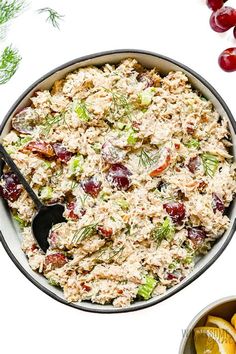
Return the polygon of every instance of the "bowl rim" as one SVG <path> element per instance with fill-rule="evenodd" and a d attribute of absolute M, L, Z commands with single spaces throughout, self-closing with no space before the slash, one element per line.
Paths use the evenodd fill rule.
<path fill-rule="evenodd" d="M 234 301 L 236 302 L 236 295 L 229 295 L 231 296 L 224 297 L 214 301 L 215 302 L 212 302 L 206 306 L 194 316 L 194 317 L 190 322 L 187 327 L 185 331 L 186 331 L 187 335 L 184 336 L 180 343 L 179 352 L 179 354 L 184 354 L 184 351 L 186 347 L 187 342 L 193 331 L 196 325 L 200 319 L 208 313 L 213 310 L 220 305 L 226 304 L 226 303 Z"/>
<path fill-rule="evenodd" d="M 30 275 L 26 269 L 22 266 L 16 258 L 5 240 L 0 229 L 0 241 L 8 255 L 13 262 L 25 277 L 41 290 L 52 298 L 68 306 L 85 311 L 95 313 L 124 313 L 147 308 L 163 301 L 177 293 L 193 282 L 209 268 L 218 258 L 226 248 L 231 240 L 236 229 L 236 219 L 235 219 L 229 230 L 229 234 L 219 250 L 206 264 L 187 280 L 179 284 L 180 285 L 160 298 L 156 297 L 151 300 L 141 302 L 136 307 L 116 308 L 96 308 L 96 304 L 92 307 L 85 307 L 79 303 L 70 303 L 61 298 L 38 282 L 34 277 Z M 213 95 L 220 103 L 227 115 L 231 123 L 234 132 L 236 135 L 236 123 L 230 110 L 222 97 L 211 84 L 200 75 L 187 66 L 173 59 L 161 54 L 150 51 L 138 49 L 117 49 L 115 50 L 111 50 L 99 52 L 76 58 L 65 63 L 51 70 L 42 76 L 28 87 L 13 104 L 6 114 L 0 126 L 0 134 L 1 134 L 9 118 L 24 98 L 39 84 L 57 72 L 66 68 L 84 61 L 110 55 L 123 54 L 130 54 L 130 56 L 137 54 L 143 54 L 167 61 L 179 67 L 200 81 Z"/>

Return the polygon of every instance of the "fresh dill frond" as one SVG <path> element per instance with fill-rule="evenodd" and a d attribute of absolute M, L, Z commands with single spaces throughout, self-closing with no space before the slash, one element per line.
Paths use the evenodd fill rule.
<path fill-rule="evenodd" d="M 80 201 L 82 209 L 83 208 L 85 208 L 85 203 L 88 197 L 88 194 L 84 195 L 86 196 L 79 196 Z"/>
<path fill-rule="evenodd" d="M 159 246 L 163 239 L 171 240 L 172 239 L 175 232 L 175 229 L 169 217 L 166 217 L 164 221 L 161 225 L 158 225 L 153 229 L 152 234 L 153 237 L 158 244 Z"/>
<path fill-rule="evenodd" d="M 4 84 L 8 82 L 15 73 L 18 68 L 21 58 L 17 49 L 12 48 L 12 46 L 7 46 L 4 50 L 0 57 L 0 84 Z"/>
<path fill-rule="evenodd" d="M 50 133 L 54 126 L 55 126 L 62 122 L 65 123 L 66 123 L 65 119 L 65 115 L 63 114 L 52 116 L 54 115 L 48 114 L 50 115 L 47 115 L 43 123 L 42 124 L 41 133 L 45 134 L 43 135 L 48 135 Z"/>
<path fill-rule="evenodd" d="M 10 1 L 6 0 L 0 0 L 0 25 L 2 25 L 15 18 L 24 10 L 26 6 L 26 2 L 21 0 L 14 0 Z"/>
<path fill-rule="evenodd" d="M 76 231 L 72 239 L 72 243 L 77 243 L 82 241 L 94 235 L 96 232 L 97 227 L 98 223 L 93 223 L 95 224 L 90 224 L 82 227 L 80 230 Z"/>
<path fill-rule="evenodd" d="M 60 15 L 57 11 L 51 8 L 47 7 L 46 8 L 42 8 L 37 11 L 39 14 L 46 13 L 48 14 L 48 18 L 47 16 L 46 21 L 52 24 L 52 26 L 58 29 L 60 29 L 60 26 L 59 21 L 61 21 L 63 19 L 64 15 Z"/>
<path fill-rule="evenodd" d="M 207 176 L 213 177 L 217 170 L 218 169 L 219 161 L 216 156 L 213 155 L 209 153 L 203 153 L 201 157 L 202 159 L 204 170 Z"/>
<path fill-rule="evenodd" d="M 192 139 L 186 143 L 186 146 L 189 148 L 194 148 L 198 149 L 200 148 L 200 144 L 199 140 L 193 139 Z"/>
<path fill-rule="evenodd" d="M 74 110 L 78 116 L 82 121 L 87 122 L 92 119 L 91 118 L 91 117 L 88 110 L 86 103 L 83 101 L 77 101 Z"/>
<path fill-rule="evenodd" d="M 120 111 L 123 110 L 123 116 L 124 116 L 130 119 L 131 117 L 133 108 L 131 103 L 128 100 L 126 96 L 116 91 L 104 88 L 105 91 L 111 94 L 112 101 L 111 110 L 114 116 L 115 115 L 120 115 Z"/>
<path fill-rule="evenodd" d="M 139 156 L 139 166 L 141 165 L 145 167 L 151 166 L 152 165 L 157 162 L 158 158 L 158 156 L 157 155 L 153 156 L 153 155 L 151 156 L 148 152 L 143 149 L 142 149 Z"/>

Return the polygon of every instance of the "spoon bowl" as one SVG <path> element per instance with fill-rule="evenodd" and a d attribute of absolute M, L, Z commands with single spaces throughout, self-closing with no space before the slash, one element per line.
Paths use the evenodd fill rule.
<path fill-rule="evenodd" d="M 49 206 L 43 205 L 38 211 L 35 215 L 32 221 L 32 226 L 31 224 L 33 234 L 38 244 L 43 251 L 46 252 L 49 246 L 48 239 L 49 232 L 53 225 L 64 222 L 66 222 L 66 220 L 63 216 L 63 215 L 65 208 L 62 204 L 54 204 Z"/>
<path fill-rule="evenodd" d="M 37 212 L 34 217 L 32 221 L 32 229 L 33 235 L 39 246 L 45 253 L 49 247 L 48 238 L 49 232 L 53 225 L 58 223 L 67 222 L 63 215 L 65 208 L 62 204 L 55 204 L 47 206 L 42 203 L 16 165 L 10 156 L 5 149 L 1 143 L 0 146 L 0 155 L 6 163 L 8 165 L 18 178 L 20 182 L 28 193 L 37 208 Z"/>

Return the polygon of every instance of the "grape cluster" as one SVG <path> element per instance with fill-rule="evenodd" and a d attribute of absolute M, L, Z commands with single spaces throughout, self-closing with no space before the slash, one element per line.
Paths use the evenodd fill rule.
<path fill-rule="evenodd" d="M 206 2 L 208 7 L 213 11 L 210 18 L 210 25 L 213 30 L 220 33 L 225 32 L 234 27 L 233 34 L 236 39 L 236 9 L 228 6 L 224 6 L 224 3 L 228 0 L 207 0 Z M 224 71 L 229 72 L 236 71 L 236 49 L 234 46 L 233 48 L 229 48 L 225 50 L 221 53 L 219 57 L 218 62 L 220 66 Z"/>

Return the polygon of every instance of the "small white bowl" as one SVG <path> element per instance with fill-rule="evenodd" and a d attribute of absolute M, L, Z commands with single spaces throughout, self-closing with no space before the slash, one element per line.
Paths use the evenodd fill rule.
<path fill-rule="evenodd" d="M 204 326 L 206 322 L 208 315 L 212 315 L 215 316 L 220 317 L 230 322 L 231 318 L 236 312 L 236 296 L 231 296 L 219 300 L 212 303 L 206 307 L 199 313 L 196 316 L 189 325 L 187 329 L 183 333 L 183 338 L 179 350 L 179 354 L 196 354 L 194 343 L 194 333 L 193 331 L 195 327 Z"/>
<path fill-rule="evenodd" d="M 30 97 L 38 90 L 49 89 L 55 81 L 62 78 L 68 73 L 80 67 L 91 65 L 95 65 L 99 66 L 108 63 L 115 64 L 128 57 L 136 58 L 139 62 L 148 68 L 157 67 L 161 74 L 165 75 L 170 71 L 176 71 L 180 70 L 186 74 L 194 88 L 201 92 L 205 97 L 212 101 L 219 113 L 227 117 L 229 122 L 229 126 L 233 143 L 233 153 L 236 157 L 235 151 L 236 147 L 236 124 L 232 115 L 225 102 L 213 87 L 208 82 L 195 72 L 184 65 L 164 56 L 154 53 L 141 50 L 114 50 L 90 55 L 76 59 L 64 64 L 48 73 L 31 85 L 20 97 L 14 104 L 9 111 L 3 121 L 0 128 L 0 133 L 2 137 L 8 133 L 11 127 L 11 119 L 14 114 L 22 109 L 30 103 Z M 158 303 L 178 292 L 193 281 L 199 276 L 218 258 L 229 243 L 232 237 L 236 227 L 235 217 L 236 213 L 236 202 L 232 202 L 228 212 L 230 219 L 230 226 L 223 236 L 218 240 L 208 254 L 201 258 L 197 263 L 190 275 L 179 284 L 171 288 L 164 294 L 146 301 L 134 302 L 130 307 L 124 308 L 115 308 L 110 305 L 104 305 L 92 304 L 91 302 L 69 303 L 64 299 L 62 291 L 50 285 L 43 276 L 35 272 L 30 268 L 26 257 L 21 249 L 21 236 L 19 231 L 13 222 L 7 205 L 2 199 L 0 202 L 1 230 L 0 239 L 6 251 L 14 263 L 25 276 L 40 289 L 55 299 L 63 303 L 79 309 L 96 312 L 109 313 L 125 312 L 144 308 Z"/>

